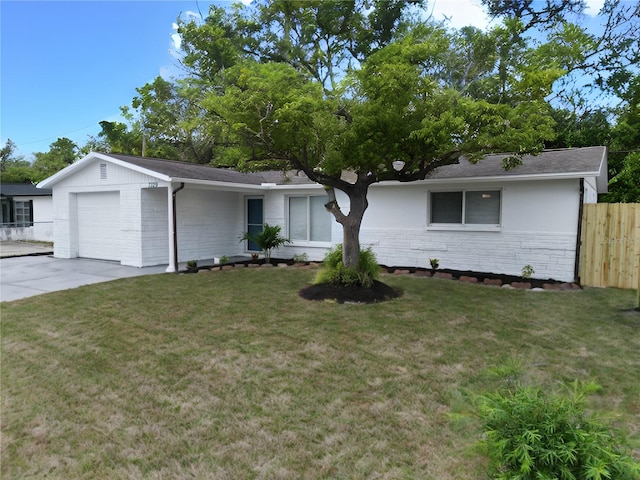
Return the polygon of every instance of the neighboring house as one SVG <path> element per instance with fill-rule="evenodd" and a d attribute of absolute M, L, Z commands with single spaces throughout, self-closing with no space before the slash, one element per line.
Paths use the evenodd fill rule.
<path fill-rule="evenodd" d="M 305 252 L 310 260 L 321 260 L 330 247 L 342 241 L 342 228 L 324 208 L 327 198 L 321 185 L 313 183 L 300 172 L 240 173 L 232 170 L 166 160 L 111 154 L 92 153 L 40 183 L 39 187 L 53 188 L 54 210 L 54 256 L 65 258 L 84 257 L 111 260 L 138 267 L 168 264 L 167 271 L 175 271 L 178 262 L 252 253 L 250 243 L 238 241 L 241 233 L 258 229 L 265 223 L 282 226 L 284 235 L 293 241 L 273 254 L 284 259 Z M 475 166 L 466 162 L 437 169 L 426 180 L 408 183 L 386 182 L 370 186 L 368 207 L 361 229 L 362 246 L 371 246 L 380 263 L 390 266 L 429 267 L 429 258 L 439 258 L 441 268 L 519 275 L 526 264 L 535 268 L 534 277 L 570 281 L 576 279 L 581 204 L 597 202 L 597 194 L 607 192 L 607 152 L 605 146 L 546 151 L 536 157 L 525 157 L 522 166 L 506 171 L 502 167 L 502 155 L 490 155 Z M 349 210 L 345 195 L 337 196 L 343 210 Z"/>
<path fill-rule="evenodd" d="M 53 241 L 52 200 L 52 190 L 39 188 L 32 184 L 16 184 L 0 183 L 0 240 Z"/>

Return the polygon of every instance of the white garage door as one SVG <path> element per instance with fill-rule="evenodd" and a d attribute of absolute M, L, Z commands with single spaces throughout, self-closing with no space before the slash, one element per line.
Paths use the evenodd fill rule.
<path fill-rule="evenodd" d="M 120 203 L 119 192 L 95 192 L 77 194 L 78 242 L 78 257 L 120 261 Z"/>

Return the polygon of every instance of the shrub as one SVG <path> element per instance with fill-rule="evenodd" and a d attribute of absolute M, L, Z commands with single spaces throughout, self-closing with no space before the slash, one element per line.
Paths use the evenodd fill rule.
<path fill-rule="evenodd" d="M 275 226 L 264 224 L 262 231 L 256 234 L 250 234 L 249 232 L 245 232 L 240 238 L 240 242 L 247 240 L 254 242 L 257 245 L 265 252 L 265 261 L 268 262 L 271 260 L 271 250 L 291 242 L 290 240 L 281 236 L 281 227 L 276 225 Z"/>
<path fill-rule="evenodd" d="M 484 441 L 490 458 L 493 478 L 503 480 L 527 480 L 556 479 L 589 480 L 607 479 L 628 480 L 640 478 L 640 465 L 624 453 L 608 427 L 594 417 L 585 413 L 585 394 L 593 391 L 593 383 L 585 387 L 575 382 L 572 395 L 546 394 L 541 388 L 527 387 L 517 387 L 512 391 L 492 393 L 479 397 L 479 412 L 484 426 Z"/>
<path fill-rule="evenodd" d="M 344 266 L 342 260 L 342 245 L 338 244 L 331 250 L 326 255 L 324 259 L 323 268 L 316 276 L 314 283 L 318 284 L 327 283 L 339 285 L 371 287 L 380 274 L 380 267 L 372 250 L 368 248 L 360 251 L 359 262 L 357 268 L 349 268 Z"/>

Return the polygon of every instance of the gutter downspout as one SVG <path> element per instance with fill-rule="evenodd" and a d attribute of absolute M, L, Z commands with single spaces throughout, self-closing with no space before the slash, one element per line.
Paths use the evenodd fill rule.
<path fill-rule="evenodd" d="M 584 183 L 584 178 L 580 178 L 579 197 L 578 226 L 577 224 L 576 252 L 574 268 L 574 281 L 580 285 L 580 267 L 581 245 L 582 241 L 581 237 L 582 233 L 582 227 L 584 207 L 584 196 L 585 192 Z"/>
<path fill-rule="evenodd" d="M 173 239 L 173 271 L 178 274 L 178 247 L 177 224 L 177 203 L 176 199 L 177 193 L 185 187 L 185 183 L 181 182 L 180 186 L 173 190 L 172 195 L 172 207 L 173 229 L 172 235 Z"/>

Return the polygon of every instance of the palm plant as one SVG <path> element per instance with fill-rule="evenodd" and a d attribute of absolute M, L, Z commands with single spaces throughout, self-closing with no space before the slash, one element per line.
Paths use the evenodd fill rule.
<path fill-rule="evenodd" d="M 292 241 L 281 236 L 281 227 L 276 225 L 272 226 L 265 223 L 262 231 L 253 234 L 246 232 L 240 237 L 240 241 L 248 240 L 256 244 L 265 254 L 265 261 L 270 263 L 272 249 L 277 248 Z"/>

